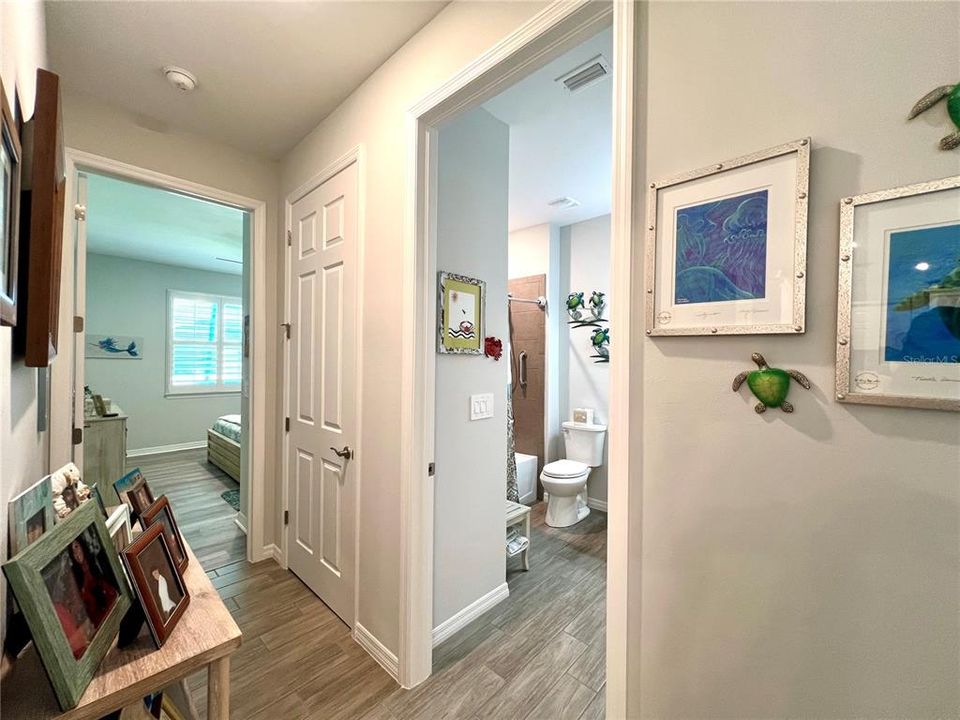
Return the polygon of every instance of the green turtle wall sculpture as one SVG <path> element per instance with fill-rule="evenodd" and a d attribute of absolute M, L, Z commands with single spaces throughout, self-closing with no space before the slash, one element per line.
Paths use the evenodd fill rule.
<path fill-rule="evenodd" d="M 769 367 L 761 353 L 754 352 L 751 357 L 760 369 L 752 371 L 744 371 L 735 377 L 732 384 L 733 391 L 738 391 L 745 381 L 754 396 L 760 401 L 754 408 L 757 414 L 765 412 L 769 407 L 778 407 L 788 413 L 795 411 L 793 405 L 786 400 L 792 379 L 797 381 L 804 389 L 810 389 L 811 385 L 808 379 L 803 374 L 796 370 L 786 370 Z"/>
<path fill-rule="evenodd" d="M 939 146 L 941 150 L 947 151 L 960 146 L 960 84 L 941 86 L 928 93 L 915 104 L 908 115 L 908 120 L 912 119 L 935 105 L 945 98 L 947 99 L 947 114 L 958 129 L 941 139 Z"/>

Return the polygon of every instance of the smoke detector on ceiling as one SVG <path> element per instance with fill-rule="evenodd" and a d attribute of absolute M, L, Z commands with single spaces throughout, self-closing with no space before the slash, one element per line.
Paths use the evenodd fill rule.
<path fill-rule="evenodd" d="M 598 55 L 557 78 L 555 82 L 560 82 L 571 93 L 582 90 L 602 80 L 610 74 L 610 64 L 602 55 Z"/>
<path fill-rule="evenodd" d="M 167 66 L 163 68 L 163 73 L 169 83 L 176 88 L 184 92 L 191 92 L 196 88 L 198 83 L 195 75 L 188 70 L 175 66 Z"/>
<path fill-rule="evenodd" d="M 548 202 L 549 206 L 555 209 L 562 210 L 569 209 L 580 205 L 580 202 L 573 198 L 567 196 L 563 196 Z"/>

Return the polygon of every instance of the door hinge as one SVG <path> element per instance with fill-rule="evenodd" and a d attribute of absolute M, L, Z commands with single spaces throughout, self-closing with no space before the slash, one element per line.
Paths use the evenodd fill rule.
<path fill-rule="evenodd" d="M 428 465 L 428 476 L 432 478 L 435 474 L 435 463 L 431 461 Z"/>
<path fill-rule="evenodd" d="M 83 440 L 83 428 L 72 427 L 72 445 L 78 445 L 82 444 Z"/>
<path fill-rule="evenodd" d="M 286 416 L 285 421 L 285 432 L 289 432 L 290 430 L 290 418 Z"/>
<path fill-rule="evenodd" d="M 84 318 L 81 316 L 74 316 L 74 333 L 80 333 L 84 332 Z"/>
<path fill-rule="evenodd" d="M 75 204 L 74 210 L 75 220 L 80 221 L 84 221 L 86 218 L 86 207 L 81 204 Z"/>
<path fill-rule="evenodd" d="M 292 246 L 292 231 L 287 229 L 286 234 L 287 240 L 287 244 L 288 246 Z"/>
<path fill-rule="evenodd" d="M 284 524 L 285 526 L 289 524 L 289 511 L 285 509 L 284 514 Z"/>
<path fill-rule="evenodd" d="M 286 339 L 289 340 L 291 336 L 291 323 L 281 323 L 280 327 L 283 329 Z"/>

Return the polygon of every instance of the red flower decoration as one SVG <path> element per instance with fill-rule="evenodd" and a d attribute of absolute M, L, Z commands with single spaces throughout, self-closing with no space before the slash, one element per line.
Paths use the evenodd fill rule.
<path fill-rule="evenodd" d="M 486 337 L 484 343 L 484 353 L 487 357 L 491 357 L 498 361 L 499 361 L 502 355 L 502 341 L 495 337 Z"/>

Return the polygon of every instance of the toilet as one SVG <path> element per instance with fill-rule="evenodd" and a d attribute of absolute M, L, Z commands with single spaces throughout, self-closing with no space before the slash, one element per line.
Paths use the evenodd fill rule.
<path fill-rule="evenodd" d="M 586 502 L 586 484 L 592 467 L 602 465 L 606 426 L 592 423 L 564 422 L 562 426 L 566 458 L 549 463 L 544 466 L 540 479 L 548 498 L 545 522 L 552 527 L 567 527 L 573 525 L 590 514 Z"/>

